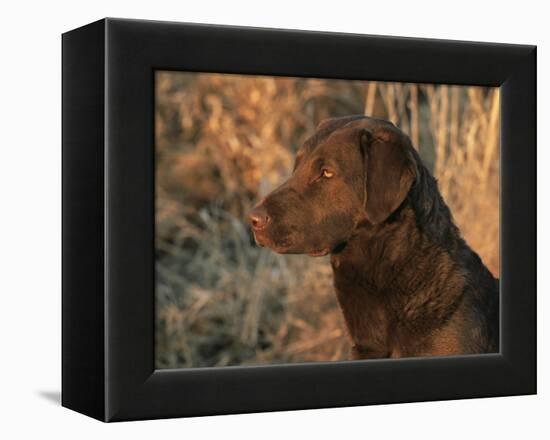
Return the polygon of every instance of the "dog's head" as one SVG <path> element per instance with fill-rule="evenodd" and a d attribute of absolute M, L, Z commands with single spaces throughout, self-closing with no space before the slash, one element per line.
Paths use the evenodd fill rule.
<path fill-rule="evenodd" d="M 249 214 L 249 220 L 257 243 L 280 253 L 295 253 L 316 256 L 325 255 L 347 241 L 358 223 L 363 220 L 375 225 L 384 222 L 404 201 L 416 176 L 416 163 L 409 138 L 389 122 L 361 116 L 327 119 L 319 125 L 315 134 L 307 140 L 297 153 L 293 174 L 288 180 L 258 203 Z"/>

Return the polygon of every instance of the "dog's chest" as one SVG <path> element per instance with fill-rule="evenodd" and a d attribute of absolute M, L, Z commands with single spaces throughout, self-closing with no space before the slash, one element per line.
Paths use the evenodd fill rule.
<path fill-rule="evenodd" d="M 384 297 L 376 294 L 364 279 L 354 272 L 340 268 L 334 268 L 334 274 L 335 288 L 338 300 L 344 316 L 349 333 L 356 346 L 367 348 L 373 351 L 386 350 L 387 345 L 388 325 L 390 319 Z"/>

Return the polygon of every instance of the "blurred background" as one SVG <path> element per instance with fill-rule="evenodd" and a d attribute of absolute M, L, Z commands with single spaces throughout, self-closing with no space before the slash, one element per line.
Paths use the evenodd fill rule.
<path fill-rule="evenodd" d="M 348 358 L 350 346 L 332 285 L 332 271 L 327 257 L 283 256 L 255 246 L 245 219 L 246 212 L 257 200 L 283 182 L 291 173 L 295 152 L 323 118 L 362 113 L 392 121 L 408 134 L 426 164 L 439 181 L 439 188 L 467 242 L 479 255 L 495 276 L 499 276 L 499 96 L 497 88 L 272 77 L 173 72 L 156 72 L 156 367 L 171 368 L 343 360 Z"/>

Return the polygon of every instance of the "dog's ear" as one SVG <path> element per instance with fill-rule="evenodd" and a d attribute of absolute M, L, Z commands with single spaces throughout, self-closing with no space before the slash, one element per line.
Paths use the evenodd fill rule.
<path fill-rule="evenodd" d="M 367 219 L 373 224 L 378 224 L 384 221 L 399 207 L 406 197 L 416 177 L 416 167 L 413 157 L 407 149 L 411 147 L 409 138 L 392 127 L 378 127 L 373 130 L 366 128 L 361 129 L 359 136 L 361 148 L 364 160 L 365 180 L 365 209 Z"/>

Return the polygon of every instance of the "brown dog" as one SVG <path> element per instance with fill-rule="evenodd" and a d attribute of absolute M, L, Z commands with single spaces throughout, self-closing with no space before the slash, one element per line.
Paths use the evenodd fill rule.
<path fill-rule="evenodd" d="M 257 244 L 281 253 L 304 253 L 315 257 L 330 253 L 336 291 L 354 346 L 354 357 L 359 359 L 497 352 L 499 343 L 498 305 L 499 301 L 498 284 L 475 252 L 464 242 L 437 188 L 436 181 L 423 164 L 408 137 L 391 123 L 363 116 L 351 116 L 323 121 L 313 136 L 305 142 L 297 155 L 293 174 L 286 182 L 256 205 L 249 217 Z"/>

